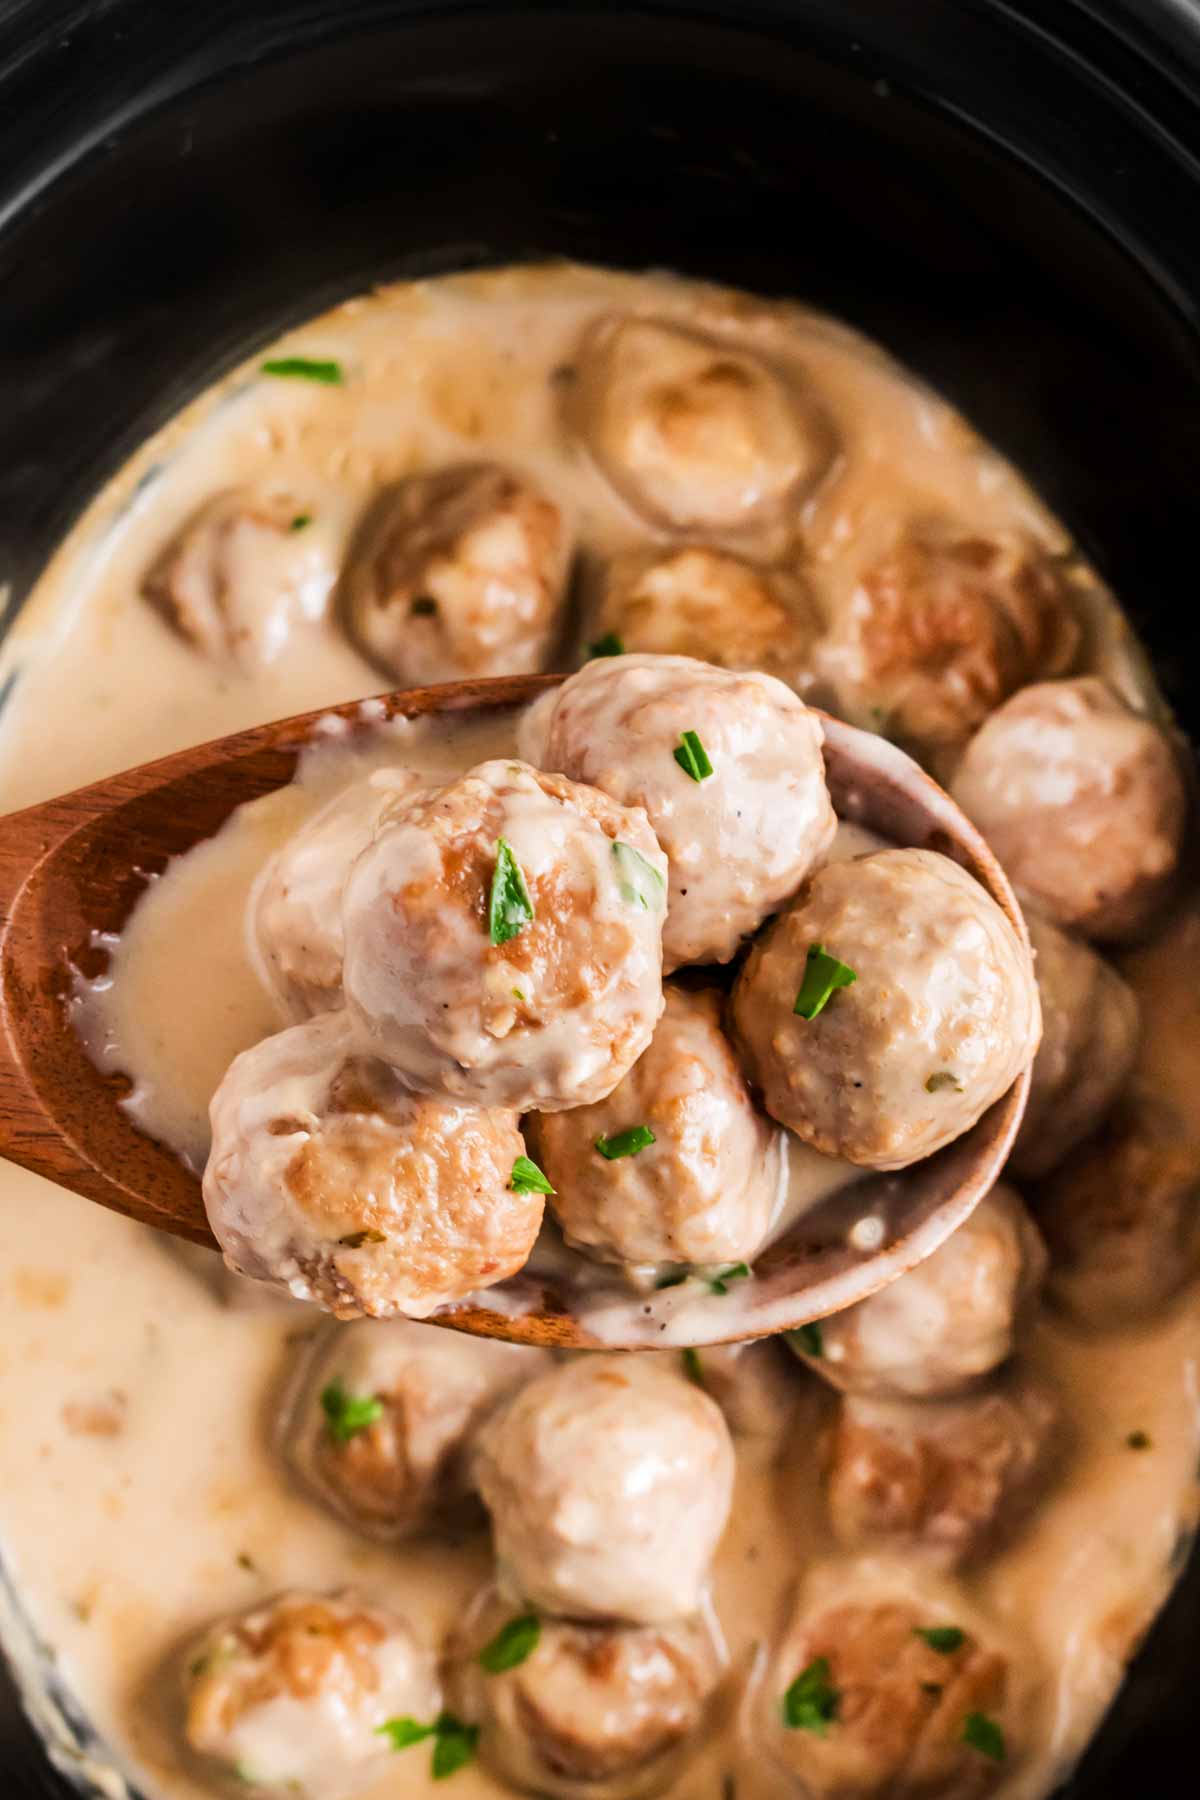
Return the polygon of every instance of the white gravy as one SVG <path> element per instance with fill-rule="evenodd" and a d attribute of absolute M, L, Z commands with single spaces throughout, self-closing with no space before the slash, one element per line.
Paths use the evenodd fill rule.
<path fill-rule="evenodd" d="M 11 809 L 181 746 L 290 712 L 362 697 L 385 685 L 330 620 L 304 624 L 272 665 L 254 677 L 217 669 L 185 645 L 137 594 L 141 573 L 167 537 L 209 493 L 251 477 L 292 498 L 338 559 L 363 503 L 381 482 L 428 464 L 487 454 L 525 469 L 559 501 L 585 547 L 604 554 L 648 535 L 560 434 L 550 378 L 591 316 L 615 306 L 722 323 L 808 369 L 829 397 L 848 447 L 836 499 L 817 499 L 806 523 L 828 598 L 852 579 L 854 527 L 883 486 L 912 503 L 949 505 L 986 527 L 1020 524 L 1050 544 L 1063 536 L 1016 476 L 950 410 L 848 331 L 811 315 L 671 280 L 548 267 L 383 289 L 290 334 L 285 353 L 340 358 L 351 377 L 344 389 L 259 380 L 248 366 L 200 399 L 136 456 L 91 506 L 53 563 L 0 656 L 0 676 L 18 674 L 0 729 L 0 804 Z M 181 1639 L 219 1612 L 241 1608 L 285 1585 L 362 1587 L 436 1643 L 489 1574 L 487 1539 L 384 1550 L 354 1536 L 291 1489 L 271 1447 L 271 1417 L 308 1315 L 298 1307 L 233 1304 L 217 1266 L 8 1165 L 0 1169 L 7 1251 L 0 1277 L 0 1548 L 36 1639 L 123 1769 L 157 1800 L 197 1800 L 211 1793 L 182 1762 L 165 1660 Z M 1071 1432 L 1065 1468 L 1020 1540 L 964 1585 L 1020 1641 L 1038 1674 L 1034 1747 L 1001 1788 L 1005 1800 L 1046 1795 L 1081 1752 L 1176 1571 L 1198 1507 L 1200 1298 L 1193 1290 L 1145 1327 L 1090 1336 L 1044 1320 L 1023 1353 L 1062 1387 Z M 241 901 L 264 855 L 346 774 L 335 745 L 310 760 L 301 785 L 260 803 L 163 881 L 118 950 L 116 985 L 80 996 L 80 1016 L 97 1055 L 136 1071 L 135 1115 L 199 1162 L 206 1146 L 205 1102 L 234 1050 L 277 1027 L 273 1006 L 252 976 L 241 929 Z M 716 1567 L 713 1598 L 737 1682 L 777 1626 L 793 1577 L 819 1560 L 837 1560 L 815 1474 L 814 1436 L 831 1402 L 817 1379 L 789 1367 L 771 1431 L 739 1442 L 738 1500 Z M 1160 943 L 1126 960 L 1149 1022 L 1143 1064 L 1200 1130 L 1200 999 L 1177 970 L 1200 950 L 1200 914 L 1190 908 Z M 678 1800 L 716 1800 L 731 1772 L 743 1797 L 785 1792 L 750 1743 L 740 1742 L 731 1718 L 677 1783 Z M 1129 693 L 1145 697 L 1137 647 L 1096 588 L 1092 660 Z M 451 745 L 436 732 L 401 732 L 386 754 L 468 763 L 492 752 L 501 721 Z M 375 1800 L 430 1794 L 427 1756 L 410 1749 L 372 1793 Z M 460 1800 L 496 1800 L 498 1786 L 475 1766 L 453 1778 Z M 21 1665 L 32 1694 L 43 1686 L 32 1656 Z"/>

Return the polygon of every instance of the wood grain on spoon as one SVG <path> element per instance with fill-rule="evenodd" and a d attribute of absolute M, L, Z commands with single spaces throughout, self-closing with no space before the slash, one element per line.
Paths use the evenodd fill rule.
<path fill-rule="evenodd" d="M 212 1247 L 198 1179 L 172 1151 L 141 1132 L 120 1105 L 128 1083 L 95 1068 L 71 1022 L 69 1002 L 77 976 L 94 977 L 105 966 L 105 941 L 118 935 L 148 883 L 173 858 L 217 832 L 238 806 L 289 783 L 302 752 L 338 718 L 367 727 L 388 717 L 489 710 L 524 703 L 561 678 L 506 677 L 416 690 L 296 716 L 177 753 L 5 818 L 0 828 L 0 1002 L 6 1034 L 0 1049 L 0 1155 L 141 1223 Z M 819 1316 L 862 1297 L 930 1253 L 995 1181 L 1018 1125 L 1028 1085 L 1027 1073 L 965 1137 L 931 1160 L 892 1241 L 871 1258 L 830 1246 L 773 1247 L 762 1259 L 763 1330 L 778 1330 L 782 1300 L 788 1325 Z M 887 742 L 826 719 L 826 767 L 837 810 L 898 842 L 925 845 L 955 856 L 998 900 L 1024 937 L 1024 924 L 1003 876 L 983 841 L 939 788 Z M 518 1276 L 508 1287 L 524 1297 L 500 1310 L 460 1306 L 444 1321 L 468 1330 L 544 1343 L 593 1343 L 572 1321 L 570 1293 L 551 1295 Z"/>

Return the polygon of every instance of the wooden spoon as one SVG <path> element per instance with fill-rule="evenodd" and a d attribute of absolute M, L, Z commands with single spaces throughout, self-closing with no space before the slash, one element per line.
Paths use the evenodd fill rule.
<path fill-rule="evenodd" d="M 119 1104 L 129 1083 L 94 1067 L 69 1019 L 68 1001 L 78 976 L 94 978 L 105 966 L 104 940 L 119 933 L 150 879 L 174 857 L 216 832 L 236 807 L 292 780 L 300 753 L 328 729 L 331 717 L 373 726 L 386 717 L 485 711 L 526 702 L 562 677 L 515 677 L 426 688 L 294 717 L 178 753 L 10 816 L 0 826 L 0 1005 L 6 1036 L 0 1051 L 0 1154 L 127 1217 L 212 1247 L 198 1180 L 171 1150 L 141 1132 Z M 757 1259 L 753 1276 L 716 1295 L 703 1280 L 637 1295 L 576 1256 L 540 1257 L 518 1276 L 438 1315 L 438 1322 L 474 1333 L 543 1345 L 640 1347 L 724 1342 L 795 1327 L 860 1300 L 925 1259 L 964 1219 L 996 1180 L 1017 1131 L 1028 1091 L 1028 1070 L 968 1133 L 935 1156 L 898 1175 L 864 1180 L 805 1217 Z M 912 760 L 885 740 L 824 717 L 826 768 L 836 810 L 898 843 L 936 848 L 960 862 L 996 899 L 1027 944 L 1024 923 L 1005 878 L 982 838 L 945 794 Z"/>

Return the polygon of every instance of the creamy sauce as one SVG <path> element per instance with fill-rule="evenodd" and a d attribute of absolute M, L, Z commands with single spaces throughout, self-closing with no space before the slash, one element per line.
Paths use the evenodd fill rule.
<path fill-rule="evenodd" d="M 604 554 L 651 536 L 561 436 L 551 380 L 591 315 L 616 306 L 713 321 L 807 370 L 828 397 L 847 445 L 843 477 L 809 503 L 804 523 L 827 606 L 853 585 L 857 535 L 883 490 L 909 508 L 948 504 L 985 527 L 1018 524 L 1051 545 L 1062 535 L 1018 479 L 942 404 L 836 324 L 673 282 L 553 268 L 386 289 L 292 333 L 287 353 L 340 357 L 352 379 L 339 390 L 234 375 L 147 446 L 96 502 L 57 558 L 4 650 L 0 672 L 19 674 L 0 732 L 0 799 L 11 809 L 139 761 L 274 716 L 364 696 L 386 685 L 330 620 L 309 620 L 256 676 L 217 668 L 188 648 L 137 594 L 142 572 L 178 524 L 218 487 L 260 478 L 306 513 L 336 563 L 365 501 L 381 482 L 425 465 L 490 454 L 532 475 L 560 504 L 585 547 Z M 272 1422 L 308 1313 L 295 1307 L 229 1305 L 217 1268 L 18 1169 L 2 1169 L 6 1262 L 1 1274 L 0 1532 L 5 1562 L 38 1640 L 123 1769 L 162 1800 L 197 1800 L 214 1792 L 184 1763 L 165 1662 L 182 1639 L 220 1612 L 242 1608 L 285 1586 L 354 1586 L 408 1616 L 435 1645 L 491 1573 L 486 1536 L 384 1549 L 356 1537 L 291 1489 L 272 1448 Z M 1036 1673 L 1034 1750 L 1001 1787 L 1006 1800 L 1044 1795 L 1079 1755 L 1179 1564 L 1197 1505 L 1199 1299 L 1192 1291 L 1144 1327 L 1091 1336 L 1043 1321 L 1023 1354 L 1061 1386 L 1069 1425 L 1062 1469 L 1033 1521 L 1009 1549 L 965 1582 L 967 1593 L 1025 1645 Z M 261 802 L 161 881 L 117 952 L 120 984 L 80 996 L 80 1016 L 98 1055 L 137 1073 L 134 1115 L 200 1162 L 206 1145 L 205 1101 L 233 1051 L 278 1027 L 274 1005 L 252 973 L 242 929 L 243 900 L 266 853 L 347 777 L 336 742 L 308 761 L 302 784 Z M 739 1441 L 738 1496 L 714 1575 L 713 1601 L 731 1661 L 728 1718 L 677 1784 L 680 1800 L 714 1800 L 728 1771 L 751 1796 L 790 1792 L 738 1732 L 737 1689 L 778 1627 L 794 1575 L 837 1559 L 816 1477 L 815 1438 L 833 1403 L 818 1380 L 788 1365 L 765 1433 Z M 1200 950 L 1200 915 L 1189 909 L 1160 943 L 1125 960 L 1149 1021 L 1142 1063 L 1200 1130 L 1200 1000 L 1178 970 Z M 1141 660 L 1122 623 L 1094 591 L 1092 660 L 1137 697 Z M 404 730 L 379 753 L 433 766 L 492 754 L 501 721 L 468 743 Z M 409 1749 L 373 1793 L 379 1800 L 426 1793 L 428 1755 Z M 476 1766 L 454 1777 L 463 1800 L 499 1793 Z M 793 1197 L 814 1176 L 793 1156 Z"/>

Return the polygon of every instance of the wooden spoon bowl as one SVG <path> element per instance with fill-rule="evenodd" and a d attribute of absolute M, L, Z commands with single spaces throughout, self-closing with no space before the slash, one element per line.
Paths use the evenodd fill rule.
<path fill-rule="evenodd" d="M 170 860 L 216 832 L 237 807 L 291 781 L 301 753 L 337 719 L 367 725 L 391 717 L 485 711 L 525 703 L 562 677 L 513 677 L 415 690 L 297 716 L 181 752 L 5 818 L 0 833 L 0 1006 L 7 1039 L 0 1047 L 0 1154 L 133 1219 L 212 1247 L 198 1179 L 170 1149 L 141 1132 L 120 1104 L 129 1084 L 93 1065 L 70 1019 L 70 1001 L 79 977 L 94 978 L 147 884 Z M 924 1260 L 966 1218 L 1000 1173 L 1020 1122 L 1030 1082 L 1028 1070 L 967 1134 L 933 1157 L 896 1176 L 871 1178 L 808 1214 L 757 1259 L 753 1276 L 722 1297 L 698 1281 L 641 1295 L 610 1281 L 580 1257 L 536 1257 L 531 1267 L 478 1299 L 443 1310 L 435 1322 L 473 1333 L 546 1346 L 635 1348 L 716 1343 L 793 1328 L 858 1301 Z M 912 760 L 885 740 L 824 717 L 827 776 L 837 812 L 898 843 L 933 848 L 953 857 L 992 894 L 1027 944 L 1024 924 L 1006 879 L 981 837 L 946 795 Z"/>

